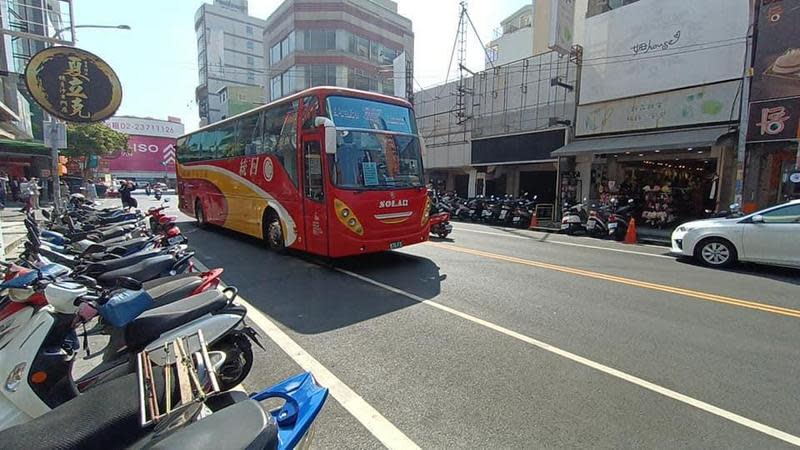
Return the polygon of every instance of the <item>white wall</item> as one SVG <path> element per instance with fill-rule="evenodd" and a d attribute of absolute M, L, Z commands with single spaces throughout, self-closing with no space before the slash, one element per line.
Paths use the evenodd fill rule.
<path fill-rule="evenodd" d="M 533 40 L 534 32 L 532 27 L 526 27 L 507 34 L 503 35 L 489 43 L 489 47 L 497 45 L 497 59 L 492 63 L 497 66 L 522 59 L 533 55 Z M 487 63 L 485 68 L 488 69 L 492 66 Z"/>
<path fill-rule="evenodd" d="M 586 19 L 586 29 L 580 103 L 586 104 L 741 78 L 744 64 L 745 38 L 748 27 L 748 0 L 642 0 Z"/>

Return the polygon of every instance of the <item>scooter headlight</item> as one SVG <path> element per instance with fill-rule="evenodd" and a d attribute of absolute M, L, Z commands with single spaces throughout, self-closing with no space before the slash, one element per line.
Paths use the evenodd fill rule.
<path fill-rule="evenodd" d="M 25 373 L 27 366 L 27 362 L 23 362 L 16 365 L 12 370 L 6 379 L 5 388 L 7 390 L 10 392 L 15 392 L 17 389 L 20 383 L 24 378 Z"/>

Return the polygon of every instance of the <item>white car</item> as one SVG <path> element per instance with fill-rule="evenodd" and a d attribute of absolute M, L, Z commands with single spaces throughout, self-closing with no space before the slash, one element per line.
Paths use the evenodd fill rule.
<path fill-rule="evenodd" d="M 728 267 L 739 261 L 745 261 L 775 265 L 800 268 L 800 200 L 794 200 L 787 203 L 765 209 L 743 217 L 700 220 L 683 224 L 674 231 L 671 238 L 673 253 L 691 257 L 706 265 L 714 267 Z"/>

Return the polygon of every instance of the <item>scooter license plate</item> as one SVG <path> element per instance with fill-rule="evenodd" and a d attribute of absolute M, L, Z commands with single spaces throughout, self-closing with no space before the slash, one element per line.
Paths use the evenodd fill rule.
<path fill-rule="evenodd" d="M 563 230 L 568 229 L 570 225 L 568 224 L 570 223 L 562 223 L 561 225 L 561 229 Z"/>
<path fill-rule="evenodd" d="M 390 243 L 389 248 L 392 249 L 398 249 L 402 247 L 403 246 L 403 242 L 401 241 L 398 241 Z"/>
<path fill-rule="evenodd" d="M 502 210 L 500 213 L 500 219 L 505 219 L 506 215 L 507 215 L 507 211 L 506 210 Z"/>
<path fill-rule="evenodd" d="M 611 223 L 608 225 L 609 231 L 615 230 L 617 228 L 618 224 L 616 223 Z"/>
<path fill-rule="evenodd" d="M 588 221 L 586 225 L 586 228 L 590 230 L 595 228 L 595 224 L 596 225 L 594 221 Z"/>
<path fill-rule="evenodd" d="M 179 235 L 181 236 L 176 236 L 168 238 L 167 241 L 169 245 L 175 245 L 184 243 L 186 240 L 185 236 Z"/>

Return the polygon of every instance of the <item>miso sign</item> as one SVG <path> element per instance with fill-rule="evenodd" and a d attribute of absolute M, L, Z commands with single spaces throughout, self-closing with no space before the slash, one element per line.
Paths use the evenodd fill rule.
<path fill-rule="evenodd" d="M 121 85 L 117 76 L 108 64 L 97 56 L 83 50 L 71 47 L 51 47 L 34 54 L 25 70 L 25 80 L 29 91 L 33 98 L 41 107 L 54 116 L 69 122 L 99 122 L 111 117 L 120 105 L 122 97 Z"/>

